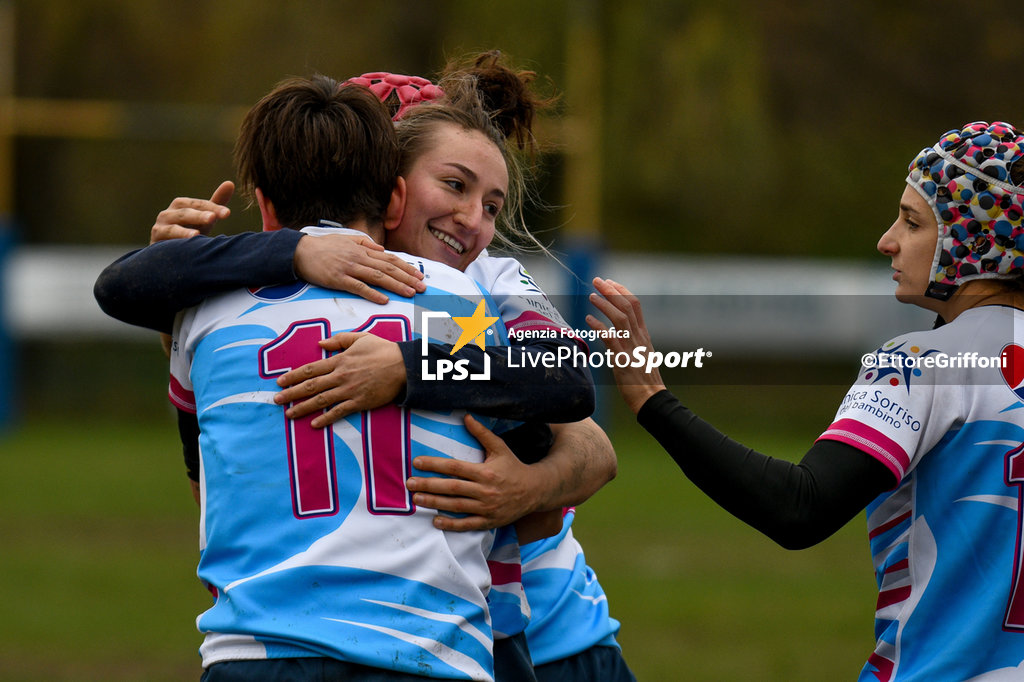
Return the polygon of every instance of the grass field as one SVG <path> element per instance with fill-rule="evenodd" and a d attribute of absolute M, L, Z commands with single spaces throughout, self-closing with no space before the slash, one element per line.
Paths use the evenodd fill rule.
<path fill-rule="evenodd" d="M 0 678 L 6 681 L 101 680 L 197 680 L 200 670 L 195 616 L 210 603 L 195 577 L 197 512 L 184 478 L 175 430 L 169 415 L 146 423 L 31 420 L 0 437 L 0 609 Z M 784 551 L 703 499 L 647 435 L 618 413 L 611 433 L 620 459 L 619 477 L 579 510 L 576 532 L 609 597 L 613 615 L 623 623 L 620 639 L 629 663 L 641 681 L 854 679 L 872 646 L 873 581 L 862 516 L 821 546 L 800 552 Z M 789 456 L 803 451 L 835 407 L 835 389 L 704 388 L 688 401 L 727 432 L 772 455 Z"/>

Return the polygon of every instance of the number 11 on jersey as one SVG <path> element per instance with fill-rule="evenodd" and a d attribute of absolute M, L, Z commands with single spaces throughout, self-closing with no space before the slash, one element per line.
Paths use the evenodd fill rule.
<path fill-rule="evenodd" d="M 313 428 L 311 424 L 317 412 L 298 419 L 285 418 L 289 469 L 294 513 L 297 518 L 333 515 L 338 511 L 333 445 L 333 428 Z M 320 319 L 297 322 L 291 325 L 285 333 L 260 349 L 260 373 L 266 378 L 280 375 L 310 362 L 323 359 L 326 353 L 318 344 L 330 335 L 329 321 Z"/>
<path fill-rule="evenodd" d="M 404 482 L 410 474 L 410 416 L 407 409 L 388 404 L 361 414 L 363 458 L 368 511 L 375 514 L 406 515 L 416 510 Z M 298 518 L 334 515 L 338 510 L 337 485 L 332 428 L 314 428 L 311 424 L 317 413 L 298 419 L 285 419 L 289 468 L 294 515 Z M 330 324 L 326 319 L 295 322 L 283 334 L 260 349 L 260 374 L 265 378 L 277 376 L 308 363 L 323 359 L 326 354 L 318 343 L 330 337 Z M 394 342 L 409 340 L 411 334 L 409 320 L 400 316 L 373 316 L 355 331 L 363 331 Z"/>
<path fill-rule="evenodd" d="M 1017 542 L 1013 577 L 1004 625 L 1004 629 L 1020 632 L 1024 632 L 1024 442 L 1006 454 L 1006 461 L 1005 468 L 1007 485 L 1018 488 L 1017 533 Z"/>

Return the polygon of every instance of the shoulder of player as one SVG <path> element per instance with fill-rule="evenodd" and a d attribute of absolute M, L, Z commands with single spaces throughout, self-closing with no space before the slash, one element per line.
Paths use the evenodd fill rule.
<path fill-rule="evenodd" d="M 429 287 L 446 292 L 461 294 L 476 294 L 481 293 L 481 288 L 486 289 L 478 278 L 473 277 L 467 272 L 463 272 L 446 264 L 414 256 L 401 252 L 392 252 L 421 271 L 424 275 L 425 282 Z"/>
<path fill-rule="evenodd" d="M 510 276 L 519 277 L 521 272 L 525 273 L 523 266 L 517 259 L 510 257 L 504 257 L 485 255 L 481 255 L 467 267 L 466 273 L 482 284 L 486 288 L 491 289 L 496 281 L 503 276 Z"/>
<path fill-rule="evenodd" d="M 904 333 L 889 339 L 878 348 L 878 352 L 887 352 L 906 351 L 911 348 L 926 350 L 948 350 L 950 346 L 962 343 L 964 327 L 955 322 L 931 329 L 917 330 Z"/>
<path fill-rule="evenodd" d="M 951 322 L 931 329 L 908 332 L 889 340 L 880 350 L 885 350 L 899 345 L 951 352 L 976 349 L 1003 338 L 1012 338 L 1015 316 L 1018 321 L 1024 316 L 1024 312 L 1001 306 L 983 306 L 966 310 Z M 999 333 L 1000 325 L 1005 325 L 1005 334 Z"/>

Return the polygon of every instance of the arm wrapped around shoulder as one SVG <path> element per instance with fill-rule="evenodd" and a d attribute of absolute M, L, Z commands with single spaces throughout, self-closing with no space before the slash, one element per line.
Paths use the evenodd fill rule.
<path fill-rule="evenodd" d="M 430 344 L 425 358 L 419 341 L 399 342 L 406 368 L 406 394 L 402 403 L 404 407 L 429 409 L 465 409 L 482 415 L 522 421 L 542 421 L 552 423 L 575 422 L 589 417 L 595 408 L 595 392 L 593 379 L 587 365 L 556 360 L 566 352 L 558 349 L 576 347 L 571 338 L 536 339 L 517 346 L 487 346 L 485 350 L 469 345 L 452 354 L 450 344 Z M 461 367 L 460 371 L 439 375 L 436 369 L 441 361 L 454 368 Z"/>

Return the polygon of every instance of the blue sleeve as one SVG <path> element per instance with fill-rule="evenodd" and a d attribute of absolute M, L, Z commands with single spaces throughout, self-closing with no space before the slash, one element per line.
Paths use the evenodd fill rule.
<path fill-rule="evenodd" d="M 451 344 L 430 344 L 428 348 L 428 367 L 436 367 L 438 359 L 468 360 L 468 371 L 473 374 L 480 374 L 485 367 L 484 354 L 489 357 L 490 381 L 459 381 L 450 375 L 442 379 L 429 379 L 422 376 L 423 358 L 419 341 L 399 342 L 407 374 L 405 397 L 401 403 L 405 407 L 435 410 L 464 409 L 483 415 L 523 421 L 542 421 L 552 423 L 567 423 L 585 419 L 593 413 L 596 401 L 594 384 L 588 365 L 563 359 L 559 363 L 544 362 L 545 358 L 557 357 L 560 347 L 563 355 L 576 349 L 576 343 L 569 336 L 553 339 L 528 339 L 513 346 L 489 346 L 484 350 L 468 345 L 451 357 Z"/>
<path fill-rule="evenodd" d="M 99 276 L 94 286 L 94 295 L 101 309 L 111 317 L 130 324 L 170 334 L 176 312 L 200 303 L 207 296 L 242 287 L 256 287 L 294 281 L 296 277 L 292 265 L 295 249 L 303 234 L 294 230 L 285 229 L 273 232 L 249 232 L 230 236 L 196 237 L 163 241 L 129 253 L 108 266 Z"/>

